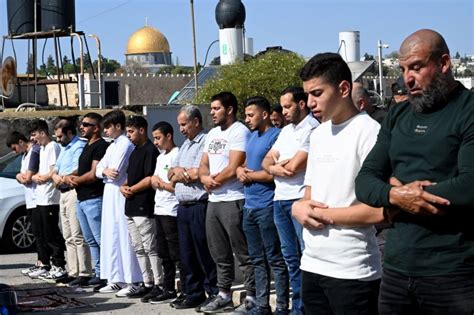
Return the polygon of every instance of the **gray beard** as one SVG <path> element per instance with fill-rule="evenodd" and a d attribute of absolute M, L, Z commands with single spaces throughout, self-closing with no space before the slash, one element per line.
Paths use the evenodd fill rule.
<path fill-rule="evenodd" d="M 422 94 L 421 96 L 413 96 L 409 94 L 409 98 L 410 102 L 413 106 L 416 112 L 423 113 L 427 113 L 435 111 L 440 108 L 446 105 L 447 97 L 449 93 L 449 86 L 448 81 L 441 73 L 437 73 L 434 77 L 431 83 Z"/>

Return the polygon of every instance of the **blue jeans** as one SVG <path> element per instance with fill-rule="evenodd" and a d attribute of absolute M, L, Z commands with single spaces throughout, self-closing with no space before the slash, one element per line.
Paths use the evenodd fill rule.
<path fill-rule="evenodd" d="M 274 201 L 274 222 L 277 228 L 281 244 L 281 251 L 289 271 L 290 284 L 292 291 L 292 314 L 300 314 L 303 310 L 303 306 L 301 298 L 301 279 L 300 262 L 301 256 L 304 246 L 302 238 L 302 231 L 303 227 L 291 216 L 291 208 L 296 199 L 294 200 L 280 200 Z"/>
<path fill-rule="evenodd" d="M 273 271 L 277 298 L 276 303 L 277 308 L 284 309 L 288 309 L 289 301 L 289 280 L 288 271 L 282 255 L 277 229 L 273 221 L 273 206 L 261 209 L 243 209 L 243 229 L 247 239 L 249 255 L 252 261 L 255 274 L 256 296 L 256 304 L 260 307 L 269 307 L 270 283 L 270 268 Z"/>
<path fill-rule="evenodd" d="M 91 254 L 91 259 L 94 266 L 96 277 L 100 277 L 100 255 L 101 233 L 102 198 L 101 196 L 97 198 L 82 201 L 78 201 L 77 208 L 77 218 L 80 224 L 83 234 L 85 240 L 89 246 Z"/>

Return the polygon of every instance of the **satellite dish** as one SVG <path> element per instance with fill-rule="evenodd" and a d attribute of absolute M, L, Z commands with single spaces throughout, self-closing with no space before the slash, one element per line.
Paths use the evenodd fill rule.
<path fill-rule="evenodd" d="M 15 60 L 11 57 L 7 57 L 4 61 L 0 69 L 0 94 L 6 98 L 10 98 L 13 94 L 17 79 L 16 64 Z"/>

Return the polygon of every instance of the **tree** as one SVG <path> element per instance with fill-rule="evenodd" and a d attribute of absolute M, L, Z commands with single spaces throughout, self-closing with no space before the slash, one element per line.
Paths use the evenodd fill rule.
<path fill-rule="evenodd" d="M 34 66 L 33 54 L 29 54 L 27 64 L 26 70 L 26 74 L 33 74 Z"/>
<path fill-rule="evenodd" d="M 364 55 L 364 60 L 366 61 L 371 60 L 375 60 L 373 55 L 370 55 L 366 52 Z"/>
<path fill-rule="evenodd" d="M 461 57 L 460 53 L 458 52 L 457 51 L 454 58 L 456 59 L 460 59 Z"/>
<path fill-rule="evenodd" d="M 464 72 L 463 76 L 466 77 L 472 77 L 473 75 L 473 71 L 470 69 L 466 69 Z"/>
<path fill-rule="evenodd" d="M 235 94 L 240 104 L 247 98 L 258 95 L 266 97 L 271 103 L 275 103 L 279 102 L 279 97 L 282 90 L 291 85 L 301 86 L 302 82 L 299 77 L 299 72 L 306 61 L 300 56 L 293 53 L 273 52 L 269 52 L 247 62 L 242 62 L 230 65 L 222 66 L 217 76 L 207 82 L 199 92 L 197 98 L 193 101 L 197 104 L 209 103 L 210 98 L 214 95 L 222 91 L 230 91 Z M 243 108 L 240 109 L 240 117 L 243 117 Z"/>
<path fill-rule="evenodd" d="M 389 58 L 398 59 L 399 57 L 399 52 L 397 51 L 392 51 L 392 52 L 386 55 L 385 58 Z"/>

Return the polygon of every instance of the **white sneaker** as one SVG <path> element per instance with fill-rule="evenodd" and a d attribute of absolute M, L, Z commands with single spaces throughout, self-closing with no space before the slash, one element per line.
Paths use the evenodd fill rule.
<path fill-rule="evenodd" d="M 106 286 L 98 290 L 100 291 L 97 292 L 102 293 L 114 293 L 119 291 L 123 288 L 117 283 L 111 283 Z"/>
<path fill-rule="evenodd" d="M 56 282 L 56 280 L 60 279 L 66 276 L 67 276 L 67 271 L 62 267 L 58 267 L 53 265 L 51 269 L 48 274 L 41 275 L 39 278 L 42 280 L 50 282 Z"/>
<path fill-rule="evenodd" d="M 26 276 L 28 276 L 28 274 L 34 271 L 35 271 L 41 267 L 38 265 L 34 265 L 34 266 L 21 270 L 21 273 Z"/>
<path fill-rule="evenodd" d="M 42 266 L 27 274 L 30 278 L 34 279 L 38 279 L 39 276 L 46 274 L 49 272 L 46 268 L 47 267 Z"/>
<path fill-rule="evenodd" d="M 116 297 L 126 297 L 130 294 L 136 293 L 139 289 L 140 287 L 136 285 L 132 284 L 128 284 L 127 286 L 116 293 Z"/>

